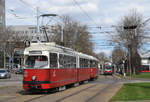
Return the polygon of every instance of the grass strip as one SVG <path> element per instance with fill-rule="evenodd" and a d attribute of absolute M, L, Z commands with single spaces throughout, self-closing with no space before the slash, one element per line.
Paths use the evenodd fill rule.
<path fill-rule="evenodd" d="M 148 78 L 146 79 L 150 78 L 150 73 L 146 72 L 145 73 L 141 73 L 138 75 L 134 75 L 131 77 L 136 78 Z"/>
<path fill-rule="evenodd" d="M 129 84 L 124 84 L 122 88 L 117 92 L 115 96 L 112 97 L 111 101 L 129 101 L 144 100 L 150 100 L 150 83 L 127 83 Z"/>

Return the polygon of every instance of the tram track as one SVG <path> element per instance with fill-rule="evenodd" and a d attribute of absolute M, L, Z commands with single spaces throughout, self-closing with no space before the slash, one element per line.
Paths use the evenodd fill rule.
<path fill-rule="evenodd" d="M 30 97 L 31 98 L 27 99 L 27 101 L 28 102 L 28 99 L 30 101 L 32 101 L 33 98 L 33 100 L 46 96 L 46 94 L 42 95 L 37 95 L 39 94 L 35 95 L 33 94 L 29 94 L 25 93 L 27 94 L 21 94 L 13 96 L 10 96 L 1 100 L 0 98 L 0 102 L 18 102 L 14 100 L 17 100 L 22 99 Z M 26 101 L 24 101 L 22 102 L 26 102 Z"/>
<path fill-rule="evenodd" d="M 88 83 L 92 83 L 94 84 L 87 87 L 77 91 L 68 95 L 64 96 L 63 97 L 56 100 L 53 102 L 60 102 L 74 96 L 79 94 L 85 91 L 94 87 L 95 87 L 101 83 L 104 83 L 108 80 L 113 79 L 113 82 L 112 82 L 107 85 L 102 89 L 94 95 L 86 100 L 85 102 L 89 102 L 96 97 L 102 93 L 107 89 L 110 87 L 111 87 L 111 85 L 117 82 L 116 78 L 114 76 L 110 77 L 107 77 L 98 81 L 96 81 L 98 80 L 94 81 Z M 51 93 L 49 93 L 47 94 L 41 95 L 37 94 L 37 95 L 35 94 L 31 95 L 33 94 L 29 95 L 31 94 L 23 95 L 18 95 L 14 97 L 11 97 L 6 99 L 0 100 L 0 102 L 17 102 L 19 100 L 24 99 L 23 101 L 24 102 L 26 102 L 39 101 L 37 100 L 45 97 L 51 95 Z M 18 100 L 17 101 L 16 101 L 14 100 Z M 25 99 L 23 98 L 27 98 Z"/>
<path fill-rule="evenodd" d="M 113 81 L 113 82 L 107 85 L 101 90 L 100 90 L 93 96 L 87 99 L 85 102 L 92 102 L 93 99 L 105 92 L 110 88 L 113 86 L 111 85 L 113 85 L 118 81 Z"/>
<path fill-rule="evenodd" d="M 47 96 L 48 95 L 42 95 L 38 97 L 37 97 L 24 101 L 25 102 L 31 102 L 40 98 Z"/>
<path fill-rule="evenodd" d="M 99 84 L 96 83 L 95 84 L 85 88 L 81 90 L 80 90 L 68 95 L 54 101 L 55 102 L 60 102 L 66 99 L 78 94 L 88 89 L 95 87 L 95 86 Z M 24 101 L 25 102 L 31 102 L 39 99 L 46 96 L 51 95 L 49 94 L 47 95 L 45 95 L 37 97 Z"/>
<path fill-rule="evenodd" d="M 8 98 L 0 100 L 0 102 L 19 102 L 18 100 L 21 100 L 20 102 L 33 102 L 31 101 L 36 100 L 40 98 L 44 97 L 48 95 L 49 95 L 51 94 L 38 95 L 34 95 L 30 94 L 32 95 L 20 95 L 13 97 Z M 24 99 L 22 100 L 20 99 Z"/>
<path fill-rule="evenodd" d="M 89 89 L 94 87 L 100 84 L 98 84 L 98 83 L 102 83 L 107 80 L 104 79 L 102 80 L 100 80 L 97 84 L 96 82 L 95 84 L 86 88 L 71 94 L 57 100 L 54 102 L 60 102 L 67 99 L 68 98 L 69 98 L 78 94 Z M 117 80 L 114 81 L 106 86 L 101 90 L 93 96 L 87 99 L 85 102 L 90 102 L 90 100 L 91 100 L 103 92 L 108 88 L 112 86 L 111 85 L 117 82 Z M 112 75 L 113 79 L 117 79 L 113 76 Z"/>

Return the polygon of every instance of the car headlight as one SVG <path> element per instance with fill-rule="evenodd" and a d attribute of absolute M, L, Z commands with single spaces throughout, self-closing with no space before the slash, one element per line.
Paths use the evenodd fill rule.
<path fill-rule="evenodd" d="M 6 74 L 1 74 L 2 77 L 6 76 L 4 75 Z"/>
<path fill-rule="evenodd" d="M 7 76 L 5 74 L 1 74 L 0 76 L 3 77 Z"/>

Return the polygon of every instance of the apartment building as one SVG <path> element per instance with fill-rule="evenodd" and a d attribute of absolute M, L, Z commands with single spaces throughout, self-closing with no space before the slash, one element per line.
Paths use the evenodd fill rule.
<path fill-rule="evenodd" d="M 0 0 L 0 27 L 1 29 L 5 27 L 5 0 Z"/>

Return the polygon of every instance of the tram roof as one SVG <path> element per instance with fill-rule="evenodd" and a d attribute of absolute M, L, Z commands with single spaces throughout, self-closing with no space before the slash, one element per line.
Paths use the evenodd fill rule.
<path fill-rule="evenodd" d="M 74 51 L 73 49 L 65 47 L 58 45 L 54 42 L 50 42 L 52 43 L 31 43 L 31 45 L 29 47 L 25 48 L 24 54 L 25 53 L 31 51 L 48 51 L 52 52 L 65 53 L 73 55 L 80 56 L 82 58 L 84 58 L 96 60 L 98 61 L 98 59 L 92 56 L 85 54 L 84 54 L 80 52 Z"/>

